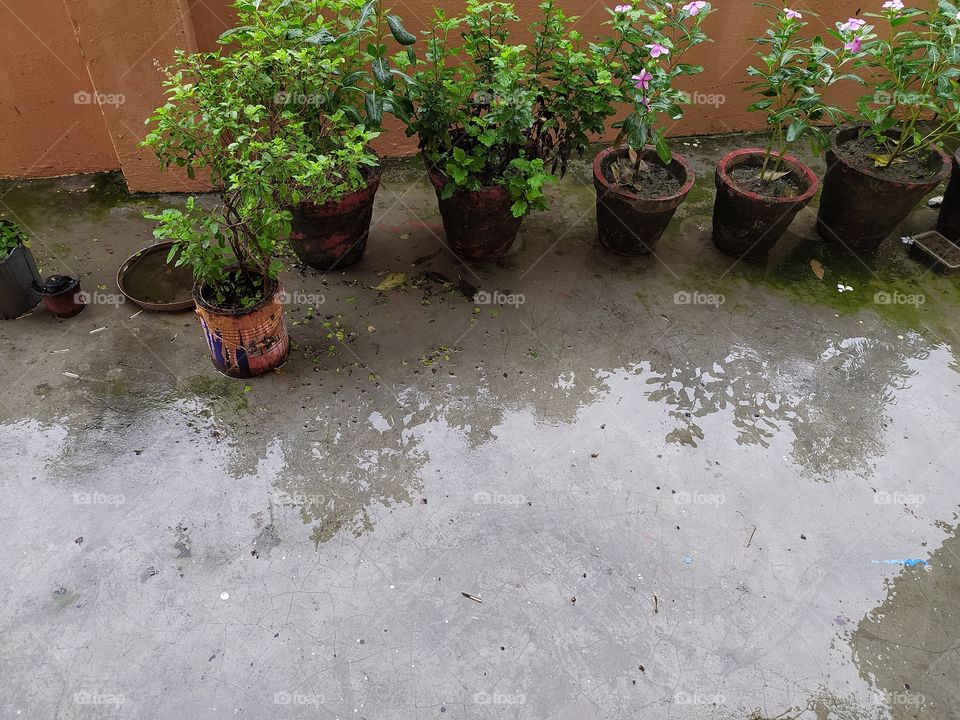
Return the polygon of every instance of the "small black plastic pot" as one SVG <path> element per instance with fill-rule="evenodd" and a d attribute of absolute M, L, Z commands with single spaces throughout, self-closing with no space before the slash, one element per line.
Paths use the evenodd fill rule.
<path fill-rule="evenodd" d="M 86 306 L 81 292 L 79 279 L 66 276 L 54 275 L 49 277 L 40 285 L 35 285 L 35 289 L 40 295 L 44 303 L 53 315 L 63 319 L 72 317 L 83 311 Z"/>
<path fill-rule="evenodd" d="M 40 301 L 40 296 L 32 287 L 40 282 L 40 275 L 30 249 L 22 245 L 15 248 L 0 263 L 0 317 L 5 320 L 14 319 L 34 309 Z"/>

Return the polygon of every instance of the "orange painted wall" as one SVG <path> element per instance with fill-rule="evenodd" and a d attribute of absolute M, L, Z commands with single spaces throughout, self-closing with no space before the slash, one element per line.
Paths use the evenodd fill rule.
<path fill-rule="evenodd" d="M 120 168 L 98 106 L 93 100 L 93 87 L 62 0 L 15 0 L 10 3 L 0 3 L 0 163 L 0 177 L 43 177 Z"/>
<path fill-rule="evenodd" d="M 163 99 L 153 61 L 168 62 L 174 48 L 194 43 L 201 49 L 214 48 L 218 35 L 232 23 L 229 0 L 16 0 L 16 16 L 0 3 L 0 126 L 5 140 L 0 157 L 0 177 L 35 177 L 122 168 L 133 190 L 184 190 L 182 178 L 161 176 L 149 154 L 136 149 L 145 115 Z M 767 12 L 747 0 L 717 1 L 718 10 L 704 26 L 715 42 L 700 47 L 688 60 L 705 66 L 706 72 L 688 81 L 684 89 L 694 94 L 696 103 L 687 109 L 687 117 L 671 129 L 672 134 L 710 134 L 762 128 L 758 117 L 744 112 L 749 100 L 741 91 L 747 80 L 744 72 L 758 47 L 749 39 L 763 32 Z M 807 0 L 803 5 L 815 32 L 854 13 L 863 4 L 854 0 Z M 576 26 L 588 40 L 598 35 L 607 16 L 604 3 L 567 0 L 565 6 L 570 14 L 583 14 Z M 393 1 L 391 10 L 403 16 L 411 31 L 424 27 L 433 10 L 429 0 Z M 397 126 L 389 124 L 377 147 L 384 156 L 408 155 L 415 150 L 415 139 L 408 139 Z M 102 93 L 125 93 L 127 102 L 122 106 L 74 105 L 75 92 L 92 92 L 94 82 Z M 516 0 L 517 9 L 526 24 L 538 14 L 537 0 Z M 449 15 L 462 11 L 463 0 L 438 0 Z M 133 65 L 133 70 L 116 71 L 116 64 Z"/>

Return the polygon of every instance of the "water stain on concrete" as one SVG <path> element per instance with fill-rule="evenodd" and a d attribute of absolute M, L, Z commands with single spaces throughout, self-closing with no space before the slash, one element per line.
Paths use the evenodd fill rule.
<path fill-rule="evenodd" d="M 499 264 L 467 268 L 441 250 L 435 195 L 415 161 L 388 165 L 368 253 L 356 267 L 326 276 L 298 269 L 284 275 L 287 288 L 322 295 L 322 302 L 289 309 L 294 351 L 282 371 L 246 384 L 214 375 L 194 318 L 97 305 L 68 323 L 41 312 L 0 327 L 0 345 L 25 363 L 0 367 L 8 391 L 0 400 L 0 487 L 9 499 L 0 579 L 11 591 L 0 613 L 4 642 L 0 715 L 84 715 L 73 694 L 94 691 L 124 695 L 124 715 L 163 718 L 276 713 L 280 698 L 308 697 L 333 717 L 473 716 L 504 710 L 519 718 L 652 717 L 935 719 L 960 714 L 948 681 L 958 676 L 952 607 L 958 492 L 947 452 L 959 432 L 955 281 L 929 274 L 893 238 L 868 270 L 836 249 L 810 240 L 814 208 L 803 213 L 779 252 L 764 267 L 733 264 L 709 244 L 712 163 L 737 137 L 689 144 L 700 179 L 653 258 L 616 259 L 596 248 L 589 162 L 579 163 L 551 193 L 557 211 L 525 220 L 522 246 Z M 183 198 L 130 198 L 90 188 L 89 178 L 36 185 L 4 198 L 15 214 L 29 217 L 45 258 L 110 288 L 117 264 L 153 239 L 141 210 Z M 372 290 L 385 273 L 429 271 L 523 299 L 515 304 L 481 305 L 440 284 Z M 874 293 L 923 293 L 923 304 L 877 303 Z M 920 207 L 905 228 L 929 226 L 929 211 Z M 822 282 L 809 267 L 813 258 L 827 268 Z"/>

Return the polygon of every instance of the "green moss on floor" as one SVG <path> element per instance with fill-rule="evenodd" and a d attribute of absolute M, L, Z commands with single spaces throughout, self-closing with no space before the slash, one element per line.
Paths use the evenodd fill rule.
<path fill-rule="evenodd" d="M 776 293 L 798 303 L 824 305 L 841 314 L 850 315 L 871 310 L 901 329 L 931 333 L 940 340 L 954 344 L 960 340 L 955 318 L 960 302 L 960 289 L 953 278 L 936 272 L 908 256 L 906 247 L 899 243 L 887 242 L 878 256 L 871 259 L 858 258 L 842 247 L 823 242 L 803 241 L 773 267 L 762 264 L 740 262 L 721 275 L 717 275 L 716 267 L 695 266 L 673 283 L 677 290 L 694 288 L 700 292 L 725 295 L 728 307 L 734 307 L 749 294 L 765 291 Z M 823 279 L 818 278 L 811 261 L 819 262 L 823 269 Z"/>

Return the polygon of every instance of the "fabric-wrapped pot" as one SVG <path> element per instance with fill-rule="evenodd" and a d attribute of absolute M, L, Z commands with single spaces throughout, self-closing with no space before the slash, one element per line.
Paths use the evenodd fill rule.
<path fill-rule="evenodd" d="M 382 175 L 382 166 L 378 165 L 368 171 L 366 187 L 324 204 L 301 203 L 291 208 L 292 215 L 290 246 L 304 264 L 323 273 L 347 267 L 359 261 L 364 254 L 368 240 L 375 199 Z"/>
<path fill-rule="evenodd" d="M 765 151 L 761 148 L 746 148 L 730 152 L 718 161 L 715 177 L 717 191 L 713 214 L 713 240 L 716 246 L 727 254 L 738 258 L 757 259 L 765 258 L 786 231 L 800 210 L 808 205 L 818 190 L 819 180 L 812 170 L 796 158 L 788 155 L 781 157 L 787 171 L 803 190 L 799 195 L 792 197 L 767 196 L 741 188 L 731 177 L 733 170 L 745 166 L 762 166 Z"/>
<path fill-rule="evenodd" d="M 524 218 L 514 217 L 511 209 L 513 202 L 508 191 L 500 187 L 490 186 L 474 192 L 456 192 L 449 198 L 443 199 L 441 195 L 447 179 L 441 171 L 433 166 L 428 166 L 428 174 L 436 192 L 448 246 L 463 260 L 480 262 L 497 260 L 505 256 L 513 246 Z"/>
<path fill-rule="evenodd" d="M 226 376 L 237 378 L 250 378 L 272 371 L 285 363 L 289 355 L 290 345 L 284 318 L 283 289 L 279 282 L 269 281 L 265 297 L 256 304 L 248 308 L 226 309 L 215 306 L 205 296 L 206 285 L 199 283 L 194 286 L 193 295 L 196 305 L 196 311 L 208 345 L 215 368 Z"/>
<path fill-rule="evenodd" d="M 921 181 L 890 180 L 874 168 L 855 165 L 843 157 L 838 149 L 840 145 L 857 137 L 866 124 L 858 123 L 837 128 L 830 135 L 830 148 L 826 151 L 827 171 L 824 178 L 817 223 L 818 234 L 825 240 L 841 243 L 855 252 L 867 254 L 875 252 L 879 246 L 909 214 L 921 199 L 947 178 L 951 170 L 950 158 L 941 150 L 933 149 L 930 164 L 930 176 Z"/>
<path fill-rule="evenodd" d="M 607 178 L 605 171 L 611 162 L 628 153 L 627 147 L 607 148 L 596 156 L 593 167 L 595 189 L 597 194 L 597 216 L 598 238 L 601 244 L 614 253 L 627 256 L 642 256 L 652 252 L 678 207 L 686 198 L 695 181 L 695 174 L 689 161 L 674 152 L 668 169 L 682 184 L 681 188 L 668 196 L 651 198 L 641 196 L 616 185 Z M 653 147 L 649 146 L 644 151 L 644 160 L 651 162 L 660 162 Z"/>

